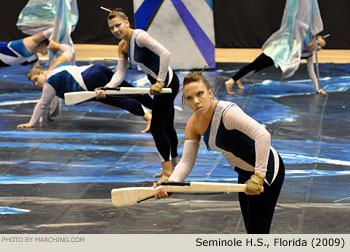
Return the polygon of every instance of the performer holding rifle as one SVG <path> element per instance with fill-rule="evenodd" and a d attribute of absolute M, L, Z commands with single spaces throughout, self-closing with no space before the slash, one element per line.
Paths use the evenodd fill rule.
<path fill-rule="evenodd" d="M 145 31 L 138 29 L 132 29 L 125 13 L 119 8 L 111 10 L 104 8 L 103 9 L 109 12 L 107 19 L 110 30 L 114 36 L 120 40 L 118 47 L 118 51 L 119 59 L 116 73 L 106 87 L 116 87 L 120 85 L 124 79 L 127 68 L 127 60 L 129 56 L 132 63 L 138 64 L 147 75 L 148 79 L 152 85 L 151 92 L 154 96 L 152 103 L 152 110 L 151 133 L 153 137 L 161 160 L 162 168 L 162 172 L 154 176 L 161 176 L 159 183 L 166 180 L 171 174 L 173 170 L 173 163 L 176 163 L 178 139 L 174 126 L 174 101 L 179 89 L 179 82 L 178 78 L 169 65 L 171 53 L 162 45 L 154 39 Z M 166 94 L 158 95 L 164 87 L 172 89 L 172 94 Z M 98 98 L 104 98 L 103 90 L 98 90 Z"/>
<path fill-rule="evenodd" d="M 199 147 L 200 136 L 204 136 L 204 141 L 209 150 L 220 151 L 225 157 L 238 174 L 238 183 L 246 183 L 246 187 L 245 192 L 239 192 L 239 201 L 246 229 L 248 233 L 269 233 L 270 228 L 276 204 L 284 179 L 285 170 L 283 161 L 275 149 L 270 146 L 270 135 L 266 129 L 261 125 L 242 111 L 236 104 L 229 102 L 216 100 L 206 78 L 200 72 L 193 72 L 185 76 L 183 84 L 183 96 L 194 113 L 188 120 L 185 131 L 185 140 L 182 158 L 175 168 L 174 172 L 169 178 L 169 182 L 182 182 L 190 173 L 194 165 Z M 169 196 L 163 186 L 154 197 L 157 199 Z"/>
<path fill-rule="evenodd" d="M 64 98 L 64 93 L 68 92 L 93 90 L 96 88 L 109 82 L 114 73 L 107 66 L 99 64 L 83 66 L 76 66 L 71 64 L 71 60 L 73 56 L 73 50 L 70 46 L 51 41 L 48 48 L 53 51 L 61 50 L 62 55 L 57 58 L 50 68 L 46 70 L 41 66 L 34 67 L 28 74 L 28 79 L 35 84 L 43 88 L 41 99 L 36 105 L 31 119 L 28 123 L 20 124 L 16 127 L 21 128 L 34 127 L 45 110 L 49 105 L 51 101 L 56 95 L 61 98 Z M 105 99 L 100 101 L 106 104 L 122 108 L 136 115 L 143 116 L 147 124 L 142 133 L 149 131 L 152 116 L 142 105 L 151 109 L 152 99 L 148 94 L 131 98 L 125 97 L 108 97 Z M 133 87 L 132 85 L 124 81 L 121 85 L 123 87 Z"/>

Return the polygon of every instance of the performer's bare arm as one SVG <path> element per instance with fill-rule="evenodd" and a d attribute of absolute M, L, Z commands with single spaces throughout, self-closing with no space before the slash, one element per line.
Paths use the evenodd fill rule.
<path fill-rule="evenodd" d="M 53 28 L 50 28 L 46 30 L 46 31 L 29 36 L 23 39 L 23 42 L 25 46 L 30 53 L 35 53 L 36 48 L 38 47 L 40 43 L 46 39 L 49 39 L 53 31 Z"/>
<path fill-rule="evenodd" d="M 314 86 L 315 90 L 317 94 L 321 94 L 326 95 L 326 92 L 324 90 L 320 89 L 319 84 L 314 68 L 313 58 L 312 56 L 307 58 L 307 66 L 308 74 Z"/>

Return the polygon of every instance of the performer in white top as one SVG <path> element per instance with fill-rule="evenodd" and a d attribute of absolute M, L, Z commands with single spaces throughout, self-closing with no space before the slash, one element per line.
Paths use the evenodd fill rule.
<path fill-rule="evenodd" d="M 127 61 L 129 56 L 132 63 L 138 64 L 147 75 L 148 79 L 152 85 L 150 93 L 155 95 L 152 102 L 152 110 L 151 133 L 154 139 L 162 164 L 162 171 L 159 183 L 167 179 L 171 174 L 173 170 L 173 163 L 176 163 L 178 140 L 174 125 L 174 101 L 179 89 L 179 81 L 176 74 L 169 65 L 171 53 L 162 45 L 154 39 L 145 31 L 137 29 L 135 30 L 130 28 L 130 24 L 126 15 L 122 10 L 117 8 L 110 11 L 107 18 L 109 27 L 113 35 L 119 39 L 118 52 L 119 57 L 117 70 L 111 81 L 105 86 L 110 87 L 117 87 L 124 80 L 127 68 Z M 172 88 L 172 94 L 164 94 L 158 95 L 163 87 Z M 96 96 L 101 99 L 105 97 L 101 89 Z"/>
<path fill-rule="evenodd" d="M 43 88 L 42 97 L 35 107 L 31 120 L 27 123 L 18 125 L 19 128 L 33 127 L 37 124 L 40 118 L 54 97 L 57 96 L 63 99 L 66 92 L 83 91 L 92 91 L 96 88 L 109 82 L 112 77 L 114 72 L 104 65 L 99 64 L 83 66 L 76 66 L 71 64 L 71 60 L 73 57 L 73 49 L 69 46 L 51 41 L 49 45 L 51 51 L 58 50 L 62 52 L 62 55 L 56 59 L 53 65 L 47 71 L 41 66 L 34 67 L 28 74 L 28 79 L 35 84 Z M 141 95 L 130 98 L 128 97 L 113 96 L 99 101 L 106 104 L 122 108 L 136 115 L 143 116 L 147 124 L 145 129 L 141 132 L 144 133 L 149 131 L 152 116 L 142 105 L 151 109 L 152 99 L 149 95 Z M 127 87 L 133 87 L 132 85 L 124 81 L 120 86 Z"/>
<path fill-rule="evenodd" d="M 204 136 L 204 141 L 207 146 L 208 150 L 220 151 L 225 157 L 238 174 L 238 183 L 247 183 L 247 188 L 245 193 L 239 193 L 239 198 L 241 209 L 245 224 L 246 229 L 248 233 L 269 233 L 270 227 L 276 204 L 284 179 L 284 165 L 282 160 L 278 153 L 270 144 L 270 133 L 261 125 L 242 111 L 236 104 L 229 102 L 215 100 L 211 89 L 208 82 L 202 74 L 197 72 L 193 72 L 185 76 L 183 84 L 183 89 L 184 97 L 194 113 L 188 120 L 185 131 L 185 140 L 182 158 L 175 168 L 168 181 L 179 182 L 183 182 L 190 173 L 194 165 L 199 147 L 200 136 Z M 163 189 L 159 189 L 156 199 L 168 196 L 167 192 Z"/>

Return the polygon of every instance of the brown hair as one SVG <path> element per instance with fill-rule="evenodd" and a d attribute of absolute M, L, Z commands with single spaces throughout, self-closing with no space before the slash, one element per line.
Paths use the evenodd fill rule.
<path fill-rule="evenodd" d="M 45 68 L 42 66 L 35 66 L 28 72 L 27 76 L 30 81 L 31 81 L 31 78 L 36 75 L 38 75 L 43 71 L 45 71 Z"/>
<path fill-rule="evenodd" d="M 125 20 L 129 19 L 128 18 L 126 14 L 124 12 L 122 8 L 113 8 L 115 9 L 111 9 L 110 8 L 111 12 L 110 11 L 107 17 L 107 20 L 110 20 L 116 17 L 119 17 Z"/>
<path fill-rule="evenodd" d="M 210 89 L 210 87 L 209 83 L 206 78 L 202 75 L 203 74 L 197 71 L 195 71 L 190 73 L 185 76 L 183 82 L 183 86 L 184 86 L 193 82 L 202 81 L 205 85 L 208 90 Z"/>
<path fill-rule="evenodd" d="M 195 71 L 188 74 L 184 77 L 182 90 L 187 85 L 193 82 L 197 82 L 202 81 L 207 89 L 207 90 L 211 89 L 210 85 L 206 78 L 203 76 L 201 72 Z M 182 106 L 184 103 L 184 93 L 182 96 Z"/>
<path fill-rule="evenodd" d="M 316 41 L 320 39 L 322 39 L 324 42 L 324 46 L 323 44 L 322 48 L 325 47 L 326 43 L 326 37 L 320 34 L 319 34 L 317 35 L 316 36 Z M 314 41 L 314 38 L 311 40 Z"/>

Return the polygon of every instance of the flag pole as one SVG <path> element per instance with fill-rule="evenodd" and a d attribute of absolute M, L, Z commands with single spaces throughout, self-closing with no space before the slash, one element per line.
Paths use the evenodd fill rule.
<path fill-rule="evenodd" d="M 316 35 L 314 35 L 314 47 L 315 53 L 316 69 L 316 73 L 317 77 L 318 85 L 320 85 L 320 75 L 319 71 L 318 56 L 318 52 L 317 48 Z"/>

